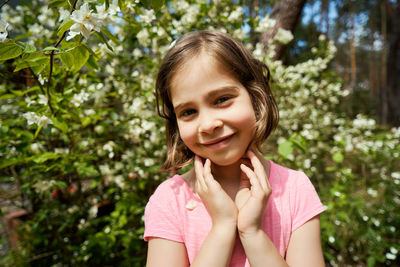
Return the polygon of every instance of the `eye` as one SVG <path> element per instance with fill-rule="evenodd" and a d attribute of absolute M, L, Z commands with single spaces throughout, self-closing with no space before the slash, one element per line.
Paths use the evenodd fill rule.
<path fill-rule="evenodd" d="M 188 110 L 183 110 L 183 111 L 179 113 L 179 117 L 187 117 L 192 115 L 196 113 L 196 110 L 192 109 L 186 109 Z"/>
<path fill-rule="evenodd" d="M 221 96 L 223 97 L 219 97 L 215 102 L 216 105 L 221 104 L 231 99 L 233 97 L 229 96 Z"/>

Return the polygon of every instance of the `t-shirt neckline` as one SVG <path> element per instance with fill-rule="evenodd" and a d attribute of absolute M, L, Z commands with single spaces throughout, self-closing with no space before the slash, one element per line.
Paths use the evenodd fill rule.
<path fill-rule="evenodd" d="M 181 180 L 186 188 L 190 193 L 192 198 L 193 198 L 197 201 L 202 203 L 202 202 L 199 196 L 193 192 L 189 185 L 183 177 L 179 174 L 175 174 L 174 177 L 176 177 Z M 268 160 L 269 164 L 270 163 L 269 177 L 268 177 L 270 182 L 271 181 L 271 177 L 273 174 L 273 168 L 274 162 L 272 160 Z"/>

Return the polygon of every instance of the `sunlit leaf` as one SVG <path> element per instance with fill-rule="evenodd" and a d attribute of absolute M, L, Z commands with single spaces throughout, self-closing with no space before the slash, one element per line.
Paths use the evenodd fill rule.
<path fill-rule="evenodd" d="M 6 43 L 0 43 L 0 60 L 6 60 L 10 59 L 15 58 L 21 55 L 24 49 L 19 45 L 13 42 L 10 42 Z"/>

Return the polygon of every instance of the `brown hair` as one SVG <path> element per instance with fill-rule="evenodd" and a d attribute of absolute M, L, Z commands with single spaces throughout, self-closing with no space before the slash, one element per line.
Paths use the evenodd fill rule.
<path fill-rule="evenodd" d="M 189 164 L 195 155 L 183 142 L 180 137 L 176 117 L 170 95 L 170 90 L 171 82 L 174 76 L 187 61 L 198 55 L 204 50 L 213 57 L 243 85 L 248 91 L 251 98 L 256 117 L 256 129 L 254 139 L 254 143 L 259 151 L 261 146 L 271 133 L 277 126 L 279 118 L 278 108 L 269 86 L 270 73 L 268 67 L 260 61 L 254 58 L 250 52 L 239 42 L 227 34 L 213 30 L 207 30 L 196 32 L 190 32 L 180 37 L 174 45 L 169 50 L 164 58 L 159 70 L 156 82 L 156 97 L 158 114 L 166 120 L 167 154 L 162 170 L 171 170 L 175 171 Z"/>

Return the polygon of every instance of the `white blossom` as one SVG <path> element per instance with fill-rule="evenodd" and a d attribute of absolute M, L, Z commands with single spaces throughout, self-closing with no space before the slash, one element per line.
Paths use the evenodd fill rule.
<path fill-rule="evenodd" d="M 8 33 L 7 29 L 9 25 L 8 23 L 1 20 L 0 21 L 0 42 L 4 42 L 6 40 Z"/>
<path fill-rule="evenodd" d="M 143 46 L 147 46 L 149 43 L 149 34 L 146 28 L 144 28 L 137 34 L 136 38 L 137 36 L 139 43 L 143 45 Z"/>
<path fill-rule="evenodd" d="M 29 98 L 31 97 L 26 97 L 25 99 L 25 103 L 26 102 L 28 107 L 29 107 L 34 104 L 36 104 L 36 101 L 31 99 Z"/>
<path fill-rule="evenodd" d="M 326 40 L 326 35 L 322 34 L 321 34 L 318 39 L 320 40 L 318 41 L 322 41 L 321 42 Z"/>
<path fill-rule="evenodd" d="M 243 13 L 243 8 L 240 6 L 235 9 L 235 10 L 231 12 L 228 18 L 229 23 L 230 22 L 233 22 L 239 20 L 241 17 Z"/>
<path fill-rule="evenodd" d="M 32 112 L 27 112 L 29 113 L 24 113 L 23 116 L 27 121 L 28 125 L 36 124 L 39 125 L 43 125 L 44 127 L 48 125 L 48 124 L 52 124 L 51 118 L 50 120 L 47 116 L 44 115 L 40 116 L 39 117 L 36 113 Z"/>
<path fill-rule="evenodd" d="M 97 217 L 98 209 L 99 208 L 95 205 L 94 205 L 88 210 L 90 211 L 88 211 L 90 219 L 91 218 L 93 218 Z"/>
<path fill-rule="evenodd" d="M 73 38 L 77 35 L 81 34 L 87 39 L 89 36 L 91 31 L 94 30 L 98 32 L 100 31 L 100 27 L 104 21 L 99 18 L 97 14 L 93 13 L 89 8 L 88 3 L 84 3 L 79 10 L 75 10 L 70 17 L 75 23 L 71 27 L 68 35 L 66 39 L 67 41 Z"/>
<path fill-rule="evenodd" d="M 147 10 L 148 9 L 144 10 L 143 15 L 139 15 L 139 16 L 141 20 L 144 24 L 150 24 L 154 19 L 155 21 L 156 17 L 154 13 L 154 10 L 153 9 Z"/>
<path fill-rule="evenodd" d="M 75 94 L 72 99 L 71 102 L 77 107 L 79 107 L 81 104 L 89 99 L 89 93 L 84 92 L 86 91 L 82 91 L 78 94 Z"/>
<path fill-rule="evenodd" d="M 48 101 L 48 100 L 47 96 L 46 96 L 42 94 L 38 95 L 38 103 L 43 105 L 47 105 Z"/>
<path fill-rule="evenodd" d="M 290 31 L 280 28 L 279 28 L 275 36 L 274 35 L 274 40 L 275 40 L 283 44 L 287 44 L 288 43 L 292 40 L 293 40 L 293 35 Z"/>
<path fill-rule="evenodd" d="M 391 260 L 395 260 L 397 256 L 391 253 L 386 253 L 386 255 L 385 255 L 387 259 Z"/>
<path fill-rule="evenodd" d="M 55 181 L 53 180 L 41 180 L 37 182 L 33 185 L 33 186 L 35 190 L 38 194 L 42 194 L 46 192 L 49 192 L 51 188 L 55 185 Z"/>
<path fill-rule="evenodd" d="M 63 8 L 61 8 L 57 11 L 59 11 L 59 17 L 58 21 L 62 21 L 69 17 L 70 16 L 70 12 L 67 10 Z"/>
<path fill-rule="evenodd" d="M 274 28 L 276 24 L 276 20 L 269 18 L 270 17 L 266 15 L 259 23 L 255 30 L 257 32 L 262 32 L 273 29 Z"/>
<path fill-rule="evenodd" d="M 181 19 L 182 26 L 183 25 L 191 25 L 195 23 L 197 19 L 197 16 L 200 11 L 200 9 L 199 5 L 191 5 L 185 12 Z"/>

